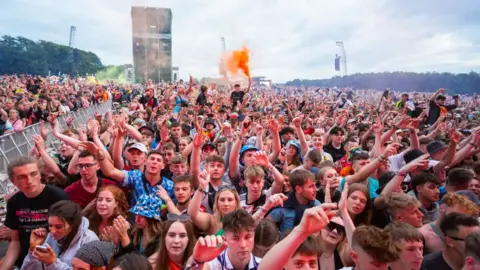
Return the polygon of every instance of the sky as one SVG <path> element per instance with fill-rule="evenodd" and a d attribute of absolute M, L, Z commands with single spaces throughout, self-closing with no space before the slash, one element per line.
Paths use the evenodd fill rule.
<path fill-rule="evenodd" d="M 173 17 L 172 35 L 173 53 L 173 65 L 179 67 L 181 78 L 187 78 L 189 73 L 197 77 L 218 77 L 221 48 L 220 38 L 225 37 L 227 50 L 239 49 L 244 43 L 251 52 L 251 76 L 264 76 L 279 83 L 295 79 L 314 79 L 327 78 L 340 74 L 334 70 L 334 55 L 342 53 L 335 41 L 343 41 L 347 60 L 348 74 L 367 72 L 402 71 L 425 72 L 429 71 L 457 73 L 475 71 L 480 73 L 480 1 L 472 0 L 340 0 L 336 1 L 314 0 L 164 0 L 160 1 L 140 0 L 0 0 L 0 35 L 22 36 L 35 40 L 45 40 L 68 45 L 70 25 L 77 26 L 75 47 L 96 53 L 105 65 L 133 64 L 131 19 L 130 14 L 132 6 L 166 7 L 172 9 Z"/>

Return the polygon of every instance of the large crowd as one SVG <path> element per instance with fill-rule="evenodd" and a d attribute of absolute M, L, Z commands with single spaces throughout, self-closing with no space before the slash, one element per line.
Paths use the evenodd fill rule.
<path fill-rule="evenodd" d="M 480 112 L 480 99 L 475 96 L 452 95 L 442 88 L 434 93 L 426 93 L 327 88 L 252 85 L 251 81 L 231 84 L 199 83 L 191 78 L 188 82 L 131 84 L 99 83 L 83 77 L 0 76 L 0 130 L 2 134 L 21 132 L 29 125 L 40 122 L 40 135 L 33 135 L 34 146 L 29 154 L 10 161 L 7 175 L 17 190 L 5 197 L 7 208 L 5 223 L 0 236 L 10 243 L 0 263 L 0 269 L 113 269 L 117 270 L 240 269 L 286 270 L 301 269 L 411 270 L 480 269 Z M 57 117 L 108 100 L 113 100 L 112 110 L 104 115 L 96 114 L 84 127 L 67 117 L 67 128 L 61 130 Z M 49 133 L 61 142 L 58 152 L 52 154 L 44 145 Z"/>

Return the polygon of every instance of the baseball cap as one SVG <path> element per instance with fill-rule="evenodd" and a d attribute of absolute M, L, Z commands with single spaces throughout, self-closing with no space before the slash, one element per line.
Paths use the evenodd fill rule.
<path fill-rule="evenodd" d="M 214 145 L 212 142 L 207 142 L 203 144 L 202 147 L 202 152 L 205 148 L 209 147 L 214 149 L 215 151 L 216 149 L 215 143 Z"/>
<path fill-rule="evenodd" d="M 433 141 L 427 145 L 427 150 L 429 154 L 433 154 L 446 148 L 448 147 L 446 145 L 439 141 L 435 140 L 436 141 Z"/>
<path fill-rule="evenodd" d="M 132 144 L 128 150 L 129 152 L 132 149 L 136 149 L 140 151 L 141 151 L 146 154 L 148 153 L 147 149 L 145 145 L 141 143 L 134 143 L 133 146 Z"/>

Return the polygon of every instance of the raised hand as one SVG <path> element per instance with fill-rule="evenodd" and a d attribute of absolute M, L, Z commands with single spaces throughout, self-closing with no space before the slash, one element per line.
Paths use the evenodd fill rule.
<path fill-rule="evenodd" d="M 196 133 L 193 140 L 193 145 L 195 148 L 199 148 L 203 145 L 204 141 L 204 136 L 200 133 Z"/>
<path fill-rule="evenodd" d="M 269 119 L 268 124 L 268 128 L 271 132 L 272 133 L 278 133 L 279 131 L 279 122 L 274 119 Z"/>
<path fill-rule="evenodd" d="M 210 181 L 210 174 L 205 170 L 201 172 L 198 177 L 199 179 L 199 186 L 204 190 L 206 190 Z"/>
<path fill-rule="evenodd" d="M 405 165 L 399 170 L 400 173 L 405 174 L 409 173 L 416 170 L 418 168 L 422 168 L 426 170 L 428 169 L 430 155 L 428 153 L 419 157 Z"/>
<path fill-rule="evenodd" d="M 299 117 L 297 117 L 293 119 L 292 122 L 293 126 L 298 129 L 299 128 L 301 128 L 302 119 Z"/>
<path fill-rule="evenodd" d="M 158 185 L 159 189 L 156 194 L 165 202 L 166 202 L 171 199 L 166 190 L 160 185 Z"/>
<path fill-rule="evenodd" d="M 275 207 L 279 206 L 283 207 L 283 202 L 287 200 L 288 198 L 287 196 L 282 193 L 278 193 L 278 194 L 271 195 L 263 207 L 266 212 Z"/>
<path fill-rule="evenodd" d="M 113 223 L 113 227 L 117 233 L 120 237 L 121 238 L 125 238 L 129 237 L 128 232 L 131 226 L 129 223 L 123 216 L 119 215 L 118 217 L 114 219 Z"/>
<path fill-rule="evenodd" d="M 304 213 L 302 219 L 300 223 L 297 227 L 301 232 L 308 235 L 319 232 L 328 225 L 330 221 L 336 214 L 334 210 L 338 207 L 336 203 L 324 203 L 324 204 L 314 207 L 307 209 Z"/>
<path fill-rule="evenodd" d="M 192 255 L 195 261 L 203 263 L 208 262 L 214 259 L 220 255 L 227 247 L 227 245 L 222 236 L 208 235 L 198 239 L 193 251 Z"/>
<path fill-rule="evenodd" d="M 270 164 L 267 154 L 263 151 L 260 151 L 255 153 L 255 165 L 261 166 L 267 168 L 271 165 Z"/>
<path fill-rule="evenodd" d="M 255 133 L 257 137 L 257 138 L 261 138 L 263 134 L 264 129 L 262 125 L 258 123 L 258 124 L 255 125 Z"/>
<path fill-rule="evenodd" d="M 398 144 L 399 143 L 393 143 L 391 144 L 390 144 L 386 147 L 383 150 L 381 155 L 385 158 L 387 158 L 393 155 L 397 152 L 398 147 L 402 145 Z"/>
<path fill-rule="evenodd" d="M 33 135 L 32 137 L 35 145 L 36 150 L 37 148 L 38 153 L 39 153 L 45 149 L 43 137 L 42 139 L 42 136 L 37 135 Z"/>
<path fill-rule="evenodd" d="M 51 131 L 47 128 L 46 128 L 43 120 L 41 120 L 40 123 L 40 133 L 42 137 L 42 138 L 46 139 L 48 135 L 48 133 Z"/>
<path fill-rule="evenodd" d="M 456 144 L 458 144 L 460 140 L 461 136 L 461 133 L 457 131 L 454 129 L 453 129 L 449 131 L 449 135 L 450 141 Z"/>
<path fill-rule="evenodd" d="M 41 245 L 44 243 L 47 236 L 48 232 L 45 228 L 39 228 L 32 231 L 30 237 L 30 248 L 32 249 L 36 247 L 34 246 Z"/>
<path fill-rule="evenodd" d="M 84 142 L 80 142 L 78 146 L 86 150 L 90 153 L 96 156 L 99 152 L 99 148 L 92 142 L 86 141 Z"/>

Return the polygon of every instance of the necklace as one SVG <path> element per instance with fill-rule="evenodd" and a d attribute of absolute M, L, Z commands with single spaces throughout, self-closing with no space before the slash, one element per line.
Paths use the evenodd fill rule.
<path fill-rule="evenodd" d="M 332 257 L 333 253 L 332 253 L 327 256 L 326 257 L 325 253 L 322 253 L 321 257 L 325 258 L 329 258 Z"/>

